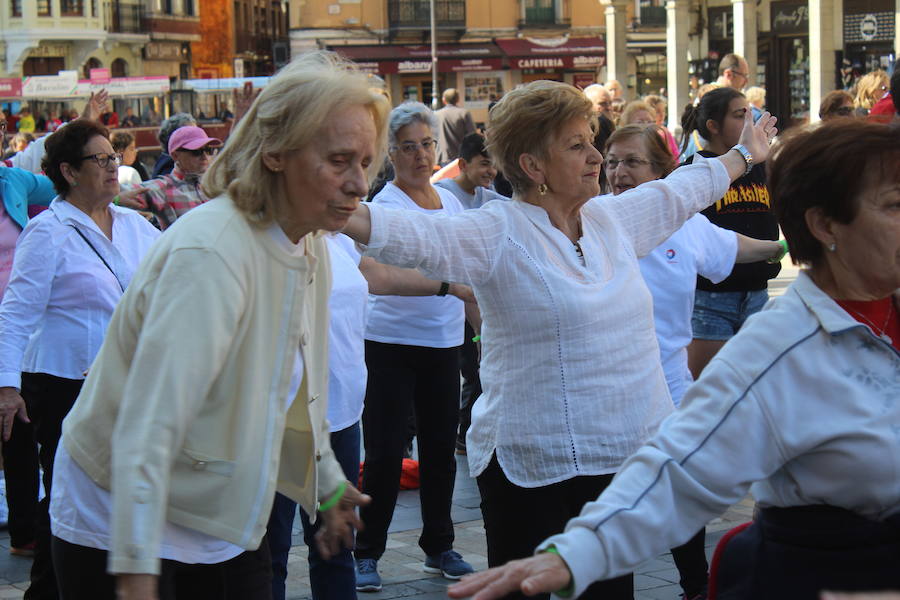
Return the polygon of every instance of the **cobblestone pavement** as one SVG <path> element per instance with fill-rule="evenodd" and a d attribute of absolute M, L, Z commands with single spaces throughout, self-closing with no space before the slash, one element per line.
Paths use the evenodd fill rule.
<path fill-rule="evenodd" d="M 414 598 L 418 600 L 437 600 L 446 598 L 445 589 L 448 582 L 437 576 L 422 572 L 423 555 L 417 544 L 421 524 L 418 491 L 403 491 L 400 495 L 389 535 L 386 553 L 378 564 L 385 588 L 379 593 L 360 594 L 361 600 L 387 600 L 395 598 Z M 468 468 L 464 457 L 458 457 L 458 469 L 452 514 L 456 527 L 455 547 L 478 571 L 487 567 L 485 539 L 479 506 L 480 499 L 473 479 L 468 476 Z M 635 575 L 635 600 L 676 600 L 679 596 L 678 576 L 670 554 L 664 554 L 641 565 Z M 27 583 L 31 560 L 8 555 L 9 541 L 8 532 L 0 532 L 0 600 L 22 598 Z M 311 598 L 306 563 L 306 548 L 302 540 L 298 518 L 295 522 L 293 545 L 289 558 L 287 600 L 304 600 Z M 751 520 L 753 501 L 747 497 L 707 525 L 707 555 L 711 554 L 720 537 L 732 526 Z M 779 296 L 796 277 L 797 269 L 786 259 L 779 277 L 770 282 L 770 296 Z"/>

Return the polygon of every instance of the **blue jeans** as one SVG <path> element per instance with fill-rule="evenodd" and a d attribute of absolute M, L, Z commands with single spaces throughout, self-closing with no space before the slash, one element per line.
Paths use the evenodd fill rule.
<path fill-rule="evenodd" d="M 726 341 L 735 335 L 748 317 L 762 309 L 768 299 L 768 293 L 767 289 L 744 292 L 712 292 L 697 289 L 695 293 L 694 308 L 692 318 L 693 339 Z"/>
<path fill-rule="evenodd" d="M 314 600 L 356 600 L 354 560 L 350 549 L 344 549 L 330 560 L 323 559 L 316 548 L 314 537 L 320 521 L 311 526 L 307 513 L 300 507 L 300 514 L 305 542 L 309 549 L 308 559 L 310 583 Z M 288 555 L 291 545 L 293 520 L 297 510 L 297 503 L 277 492 L 268 526 L 267 536 L 272 557 L 272 600 L 285 600 Z M 348 480 L 355 485 L 359 476 L 360 450 L 360 427 L 358 422 L 349 427 L 331 434 L 331 446 Z"/>

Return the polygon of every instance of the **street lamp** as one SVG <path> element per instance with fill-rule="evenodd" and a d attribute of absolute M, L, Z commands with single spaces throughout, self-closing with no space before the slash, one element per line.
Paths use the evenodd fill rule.
<path fill-rule="evenodd" d="M 439 110 L 438 97 L 438 63 L 437 48 L 436 25 L 435 0 L 430 0 L 430 22 L 431 44 L 432 78 L 432 95 L 431 106 L 432 110 Z"/>

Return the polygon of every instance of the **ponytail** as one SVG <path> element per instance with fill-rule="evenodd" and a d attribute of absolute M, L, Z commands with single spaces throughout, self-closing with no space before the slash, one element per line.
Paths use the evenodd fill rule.
<path fill-rule="evenodd" d="M 693 104 L 686 105 L 681 117 L 682 139 L 680 154 L 684 154 L 689 144 L 691 136 L 697 128 L 697 118 L 698 108 Z"/>

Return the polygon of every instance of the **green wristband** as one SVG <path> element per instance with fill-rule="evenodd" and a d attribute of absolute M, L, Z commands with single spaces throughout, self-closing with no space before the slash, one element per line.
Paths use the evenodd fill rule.
<path fill-rule="evenodd" d="M 324 512 L 331 509 L 339 503 L 343 496 L 346 490 L 347 482 L 343 480 L 340 484 L 336 492 L 325 502 L 320 504 L 318 508 L 318 512 Z"/>
<path fill-rule="evenodd" d="M 120 202 L 120 197 L 121 196 L 117 195 L 113 198 L 113 204 L 117 205 L 118 206 Z"/>
<path fill-rule="evenodd" d="M 786 256 L 789 251 L 789 249 L 787 241 L 781 238 L 778 242 L 781 248 L 780 252 L 775 256 L 774 256 L 766 261 L 771 264 L 776 264 L 780 262 Z"/>
<path fill-rule="evenodd" d="M 474 343 L 481 341 L 481 336 L 479 335 L 477 335 L 470 339 Z"/>
<path fill-rule="evenodd" d="M 554 594 L 562 598 L 568 598 L 574 596 L 575 586 L 574 578 L 571 578 L 569 585 L 564 588 L 560 590 L 555 591 Z M 551 545 L 546 548 L 543 552 L 551 553 L 561 556 L 558 550 L 555 546 Z M 570 574 L 571 577 L 571 571 Z"/>

